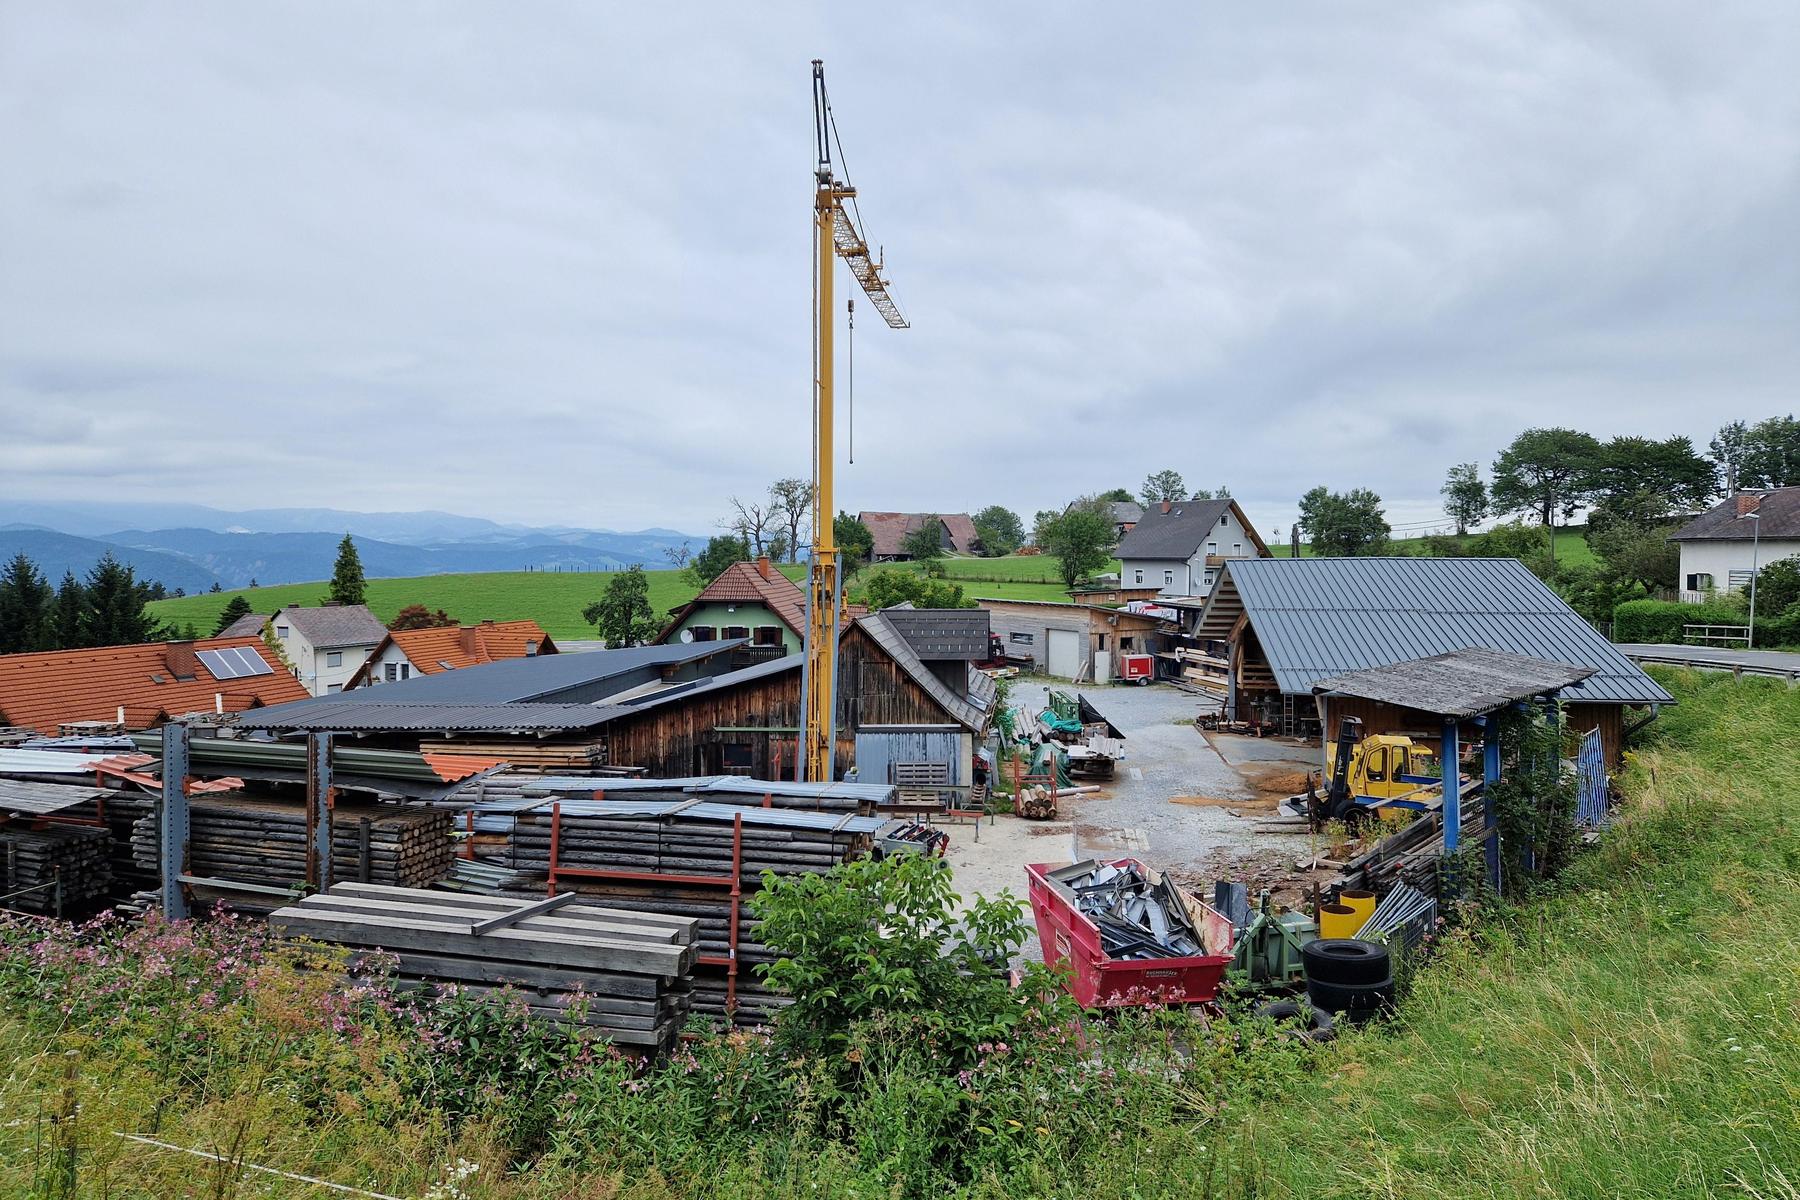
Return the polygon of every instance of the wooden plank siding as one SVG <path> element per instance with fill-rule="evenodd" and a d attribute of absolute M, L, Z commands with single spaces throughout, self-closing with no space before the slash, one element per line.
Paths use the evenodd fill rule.
<path fill-rule="evenodd" d="M 709 689 L 688 698 L 677 698 L 637 715 L 618 718 L 605 727 L 611 764 L 643 767 L 651 777 L 672 777 L 692 774 L 741 773 L 760 778 L 792 778 L 801 714 L 801 670 L 794 669 L 729 687 Z M 856 731 L 866 725 L 945 725 L 954 719 L 861 629 L 853 627 L 842 639 L 839 658 L 837 765 L 840 773 L 854 764 Z M 748 749 L 748 760 L 727 761 L 727 747 Z"/>

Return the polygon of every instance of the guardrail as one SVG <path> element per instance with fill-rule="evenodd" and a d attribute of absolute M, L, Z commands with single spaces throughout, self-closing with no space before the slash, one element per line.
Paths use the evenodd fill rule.
<path fill-rule="evenodd" d="M 1700 646 L 1717 646 L 1725 648 L 1743 647 L 1748 649 L 1750 642 L 1749 626 L 1744 625 L 1684 624 L 1684 644 Z"/>

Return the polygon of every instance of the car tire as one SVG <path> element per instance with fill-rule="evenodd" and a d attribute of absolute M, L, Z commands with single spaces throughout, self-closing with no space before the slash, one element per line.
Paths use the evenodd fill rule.
<path fill-rule="evenodd" d="M 1358 985 L 1378 982 L 1391 976 L 1391 956 L 1387 947 L 1375 942 L 1359 939 L 1318 939 L 1301 947 L 1306 979 L 1341 985 Z"/>
<path fill-rule="evenodd" d="M 1393 1006 L 1394 1000 L 1394 985 L 1391 977 L 1374 983 L 1343 985 L 1309 980 L 1307 987 L 1308 998 L 1314 1006 L 1334 1014 L 1343 1014 L 1353 1020 Z"/>
<path fill-rule="evenodd" d="M 1304 1022 L 1304 1026 L 1283 1028 L 1282 1035 L 1298 1040 L 1313 1043 L 1329 1041 L 1335 1034 L 1335 1023 L 1331 1013 L 1309 1003 L 1304 1005 L 1296 1000 L 1281 1000 L 1264 1004 L 1256 1010 L 1255 1016 L 1268 1018 L 1280 1026 L 1292 1022 Z"/>

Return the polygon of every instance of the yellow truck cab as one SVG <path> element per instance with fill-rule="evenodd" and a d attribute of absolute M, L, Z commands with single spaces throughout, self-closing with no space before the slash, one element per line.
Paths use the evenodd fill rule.
<path fill-rule="evenodd" d="M 1404 735 L 1378 734 L 1365 737 L 1354 746 L 1347 782 L 1351 796 L 1385 800 L 1404 796 L 1441 779 L 1441 772 L 1436 757 Z M 1334 741 L 1326 747 L 1327 762 L 1335 760 L 1338 744 Z"/>

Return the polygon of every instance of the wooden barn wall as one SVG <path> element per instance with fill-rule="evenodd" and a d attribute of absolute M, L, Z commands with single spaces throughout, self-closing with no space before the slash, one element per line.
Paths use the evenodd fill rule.
<path fill-rule="evenodd" d="M 793 778 L 801 710 L 801 671 L 795 670 L 728 688 L 709 691 L 608 723 L 609 762 L 643 767 L 653 778 L 725 771 L 715 747 L 734 744 L 750 746 L 752 757 L 749 773 L 758 778 Z M 864 725 L 945 724 L 952 718 L 859 628 L 843 637 L 839 659 L 837 766 L 840 772 L 855 764 L 855 730 Z"/>
<path fill-rule="evenodd" d="M 1597 728 L 1601 731 L 1601 740 L 1607 764 L 1616 768 L 1622 763 L 1624 718 L 1625 706 L 1618 704 L 1584 704 L 1570 703 L 1563 706 L 1566 729 L 1578 734 Z"/>

